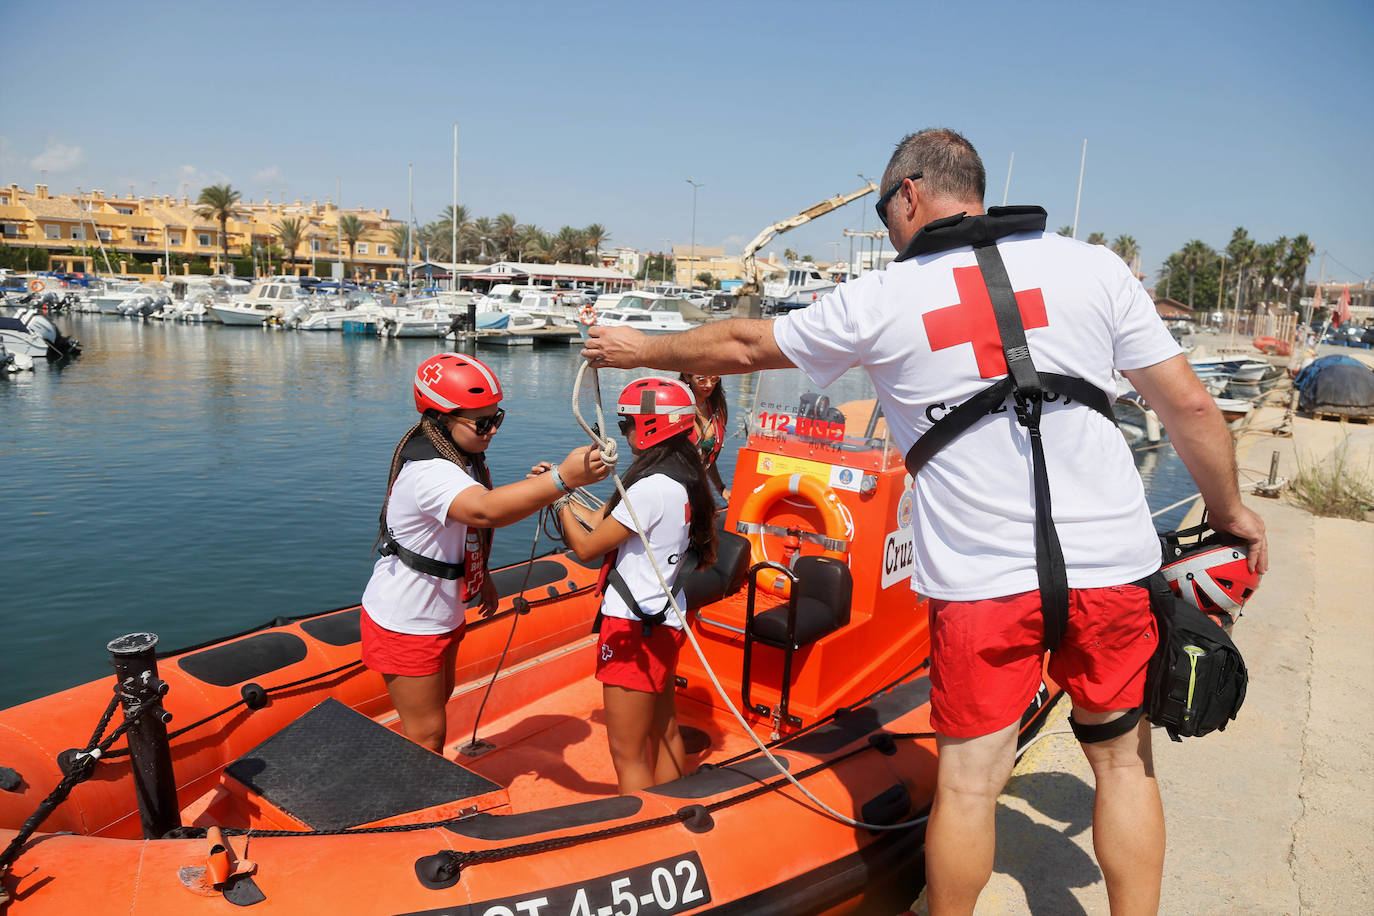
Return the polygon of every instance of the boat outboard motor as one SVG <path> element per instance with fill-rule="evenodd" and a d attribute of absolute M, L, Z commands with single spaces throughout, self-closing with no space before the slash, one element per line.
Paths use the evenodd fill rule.
<path fill-rule="evenodd" d="M 19 318 L 31 332 L 43 339 L 47 346 L 47 358 L 56 359 L 79 353 L 81 348 L 79 341 L 62 334 L 48 318 L 30 309 L 20 314 Z"/>

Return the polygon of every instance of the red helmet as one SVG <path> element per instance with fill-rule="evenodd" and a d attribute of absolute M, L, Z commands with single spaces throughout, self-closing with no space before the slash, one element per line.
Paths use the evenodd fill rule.
<path fill-rule="evenodd" d="M 1213 614 L 1224 613 L 1234 620 L 1259 584 L 1259 573 L 1249 571 L 1247 564 L 1248 548 L 1244 540 L 1224 532 L 1211 531 L 1205 523 L 1193 528 L 1161 534 L 1164 553 L 1162 571 L 1172 590 L 1184 600 L 1206 613 Z M 1194 536 L 1196 540 L 1184 544 L 1184 539 Z"/>
<path fill-rule="evenodd" d="M 633 424 L 633 444 L 635 448 L 644 449 L 694 427 L 695 398 L 685 384 L 678 380 L 659 377 L 648 377 L 632 382 L 623 389 L 618 398 L 617 413 L 622 416 L 621 429 L 628 437 L 629 423 Z"/>
<path fill-rule="evenodd" d="M 461 409 L 475 409 L 497 404 L 502 398 L 502 389 L 499 381 L 489 367 L 473 357 L 458 353 L 446 352 L 433 356 L 421 363 L 416 372 L 414 383 L 414 394 L 417 411 L 433 410 L 445 414 Z"/>

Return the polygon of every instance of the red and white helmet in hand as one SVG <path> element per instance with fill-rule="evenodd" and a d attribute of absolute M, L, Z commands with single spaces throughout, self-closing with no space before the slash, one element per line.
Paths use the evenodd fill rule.
<path fill-rule="evenodd" d="M 461 409 L 476 409 L 500 403 L 502 396 L 502 389 L 499 381 L 489 367 L 473 357 L 458 353 L 446 352 L 433 356 L 421 363 L 416 372 L 414 383 L 414 395 L 417 410 L 423 414 L 429 409 L 444 414 Z"/>
<path fill-rule="evenodd" d="M 621 417 L 621 429 L 634 447 L 641 450 L 692 428 L 695 415 L 695 399 L 689 388 L 679 380 L 660 377 L 649 377 L 631 382 L 620 393 L 617 404 L 617 412 Z"/>
<path fill-rule="evenodd" d="M 1204 612 L 1213 615 L 1224 614 L 1233 619 L 1239 617 L 1242 609 L 1258 585 L 1260 576 L 1248 569 L 1248 551 L 1246 541 L 1224 532 L 1211 531 L 1205 523 L 1193 528 L 1161 534 L 1163 549 L 1162 572 L 1175 594 Z M 1189 543 L 1183 541 L 1195 535 L 1197 539 Z"/>

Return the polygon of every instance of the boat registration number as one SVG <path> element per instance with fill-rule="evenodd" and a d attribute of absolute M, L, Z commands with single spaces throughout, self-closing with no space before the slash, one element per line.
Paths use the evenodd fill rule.
<path fill-rule="evenodd" d="M 574 883 L 486 901 L 431 910 L 409 916 L 667 916 L 693 909 L 712 900 L 701 860 L 693 851 L 684 854 Z"/>

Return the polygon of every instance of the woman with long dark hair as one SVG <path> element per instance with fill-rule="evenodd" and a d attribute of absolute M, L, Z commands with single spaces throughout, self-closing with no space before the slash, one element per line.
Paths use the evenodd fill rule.
<path fill-rule="evenodd" d="M 686 625 L 675 613 L 653 567 L 657 566 L 681 605 L 682 575 L 716 560 L 715 503 L 697 447 L 690 439 L 695 413 L 693 393 L 674 379 L 650 377 L 629 384 L 617 399 L 620 427 L 636 457 L 624 478 L 625 502 L 616 493 L 606 504 L 599 519 L 583 519 L 566 499 L 558 510 L 567 543 L 584 562 L 606 554 L 605 586 L 599 620 L 596 678 L 602 682 L 608 740 L 621 794 L 679 778 L 686 773 L 686 755 L 676 716 L 674 675 Z M 636 528 L 645 532 L 648 551 Z"/>
<path fill-rule="evenodd" d="M 361 601 L 362 662 L 382 675 L 407 738 L 440 754 L 446 739 L 445 704 L 453 689 L 454 661 L 464 631 L 466 607 L 479 602 L 484 616 L 494 611 L 499 597 L 487 573 L 493 529 L 513 523 L 556 501 L 561 494 L 604 478 L 609 471 L 594 446 L 575 449 L 557 466 L 542 464 L 527 479 L 493 489 L 484 455 L 504 417 L 500 382 L 483 362 L 460 353 L 441 353 L 420 364 L 413 383 L 415 404 L 422 417 L 400 440 L 392 457 L 378 540 L 382 549 Z"/>
<path fill-rule="evenodd" d="M 694 398 L 695 410 L 694 424 L 691 438 L 698 448 L 710 481 L 728 503 L 730 491 L 725 485 L 716 465 L 726 434 L 728 419 L 728 407 L 720 376 L 695 374 L 684 372 L 678 378 L 689 386 Z"/>

